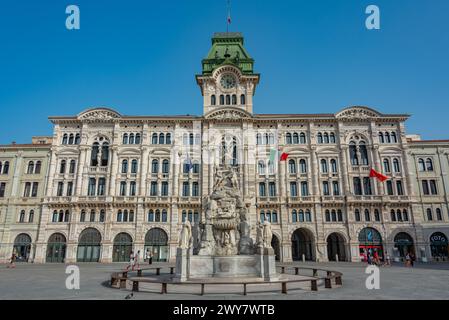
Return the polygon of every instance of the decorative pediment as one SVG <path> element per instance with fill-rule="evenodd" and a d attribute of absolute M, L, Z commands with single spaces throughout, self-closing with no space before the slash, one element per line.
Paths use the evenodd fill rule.
<path fill-rule="evenodd" d="M 382 115 L 381 114 L 374 110 L 366 107 L 351 107 L 344 109 L 336 114 L 336 118 L 342 120 L 368 120 L 373 118 L 377 118 Z"/>
<path fill-rule="evenodd" d="M 121 118 L 121 115 L 115 111 L 111 109 L 107 108 L 97 108 L 93 109 L 90 109 L 83 112 L 78 115 L 78 119 L 82 121 L 89 122 L 111 122 L 117 119 Z"/>
<path fill-rule="evenodd" d="M 207 119 L 226 120 L 233 120 L 231 121 L 240 120 L 250 119 L 253 117 L 249 113 L 243 110 L 235 108 L 222 108 L 220 109 L 214 110 L 205 115 L 206 120 Z"/>

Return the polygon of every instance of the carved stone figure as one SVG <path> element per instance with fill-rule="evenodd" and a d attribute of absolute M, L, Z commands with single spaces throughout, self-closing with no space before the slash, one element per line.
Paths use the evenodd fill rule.
<path fill-rule="evenodd" d="M 272 230 L 271 223 L 267 221 L 266 220 L 263 224 L 263 247 L 266 248 L 272 248 L 271 244 L 272 236 Z"/>
<path fill-rule="evenodd" d="M 182 249 L 188 249 L 191 247 L 192 239 L 192 234 L 191 225 L 189 221 L 190 220 L 186 220 L 182 227 L 179 243 L 179 247 Z"/>

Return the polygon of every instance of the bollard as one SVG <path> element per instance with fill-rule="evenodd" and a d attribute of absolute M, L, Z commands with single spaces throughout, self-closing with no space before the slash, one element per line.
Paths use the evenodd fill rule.
<path fill-rule="evenodd" d="M 299 268 L 297 267 L 295 267 L 295 275 L 298 275 L 299 273 Z"/>
<path fill-rule="evenodd" d="M 137 274 L 138 277 L 142 277 L 142 269 L 138 269 Z"/>
<path fill-rule="evenodd" d="M 282 292 L 283 294 L 287 294 L 287 283 L 286 282 L 282 282 Z"/>
<path fill-rule="evenodd" d="M 331 279 L 328 277 L 326 277 L 325 280 L 325 288 L 331 289 L 332 287 L 331 283 Z"/>
<path fill-rule="evenodd" d="M 174 274 L 174 267 L 170 267 L 170 274 Z"/>
<path fill-rule="evenodd" d="M 242 285 L 244 286 L 244 290 L 243 295 L 245 295 L 246 297 L 247 293 L 247 284 L 245 283 Z"/>
<path fill-rule="evenodd" d="M 337 253 L 335 256 L 336 263 L 337 262 L 339 262 L 339 257 Z"/>
<path fill-rule="evenodd" d="M 302 254 L 302 261 L 304 264 L 305 260 L 305 254 Z"/>
<path fill-rule="evenodd" d="M 341 276 L 337 276 L 335 279 L 336 285 L 342 285 L 342 277 Z"/>
<path fill-rule="evenodd" d="M 318 291 L 317 282 L 317 280 L 311 280 L 311 290 L 314 291 Z"/>
<path fill-rule="evenodd" d="M 281 269 L 281 273 L 284 274 L 285 272 L 285 267 L 282 266 Z"/>
<path fill-rule="evenodd" d="M 317 275 L 317 271 L 318 273 L 317 269 L 313 269 L 313 276 L 316 277 Z"/>
<path fill-rule="evenodd" d="M 132 290 L 133 291 L 138 292 L 139 290 L 139 282 L 137 281 L 133 281 Z"/>
<path fill-rule="evenodd" d="M 203 282 L 201 285 L 201 294 L 203 297 L 205 290 L 205 285 Z"/>
<path fill-rule="evenodd" d="M 167 283 L 162 283 L 161 294 L 166 294 L 167 292 Z"/>
<path fill-rule="evenodd" d="M 160 275 L 160 268 L 157 268 L 156 271 L 156 275 Z"/>

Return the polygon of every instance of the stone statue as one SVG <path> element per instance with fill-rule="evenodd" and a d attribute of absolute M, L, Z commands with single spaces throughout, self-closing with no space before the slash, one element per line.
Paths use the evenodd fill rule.
<path fill-rule="evenodd" d="M 179 247 L 182 249 L 188 249 L 191 247 L 192 237 L 192 232 L 191 225 L 189 220 L 186 220 L 182 227 L 179 244 Z"/>
<path fill-rule="evenodd" d="M 263 224 L 263 247 L 266 248 L 272 248 L 271 244 L 272 236 L 272 230 L 271 223 L 267 221 L 266 220 Z"/>
<path fill-rule="evenodd" d="M 258 248 L 262 248 L 264 247 L 263 234 L 263 229 L 264 229 L 262 224 L 260 223 L 258 223 L 256 227 L 256 245 Z"/>
<path fill-rule="evenodd" d="M 102 150 L 100 146 L 99 149 L 99 150 L 97 154 L 97 166 L 99 167 L 101 166 L 102 158 Z"/>

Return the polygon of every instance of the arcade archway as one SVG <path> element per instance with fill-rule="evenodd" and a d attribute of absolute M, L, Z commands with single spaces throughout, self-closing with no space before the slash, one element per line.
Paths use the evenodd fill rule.
<path fill-rule="evenodd" d="M 113 262 L 126 262 L 130 260 L 130 255 L 133 247 L 133 243 L 132 238 L 128 233 L 118 233 L 114 239 L 113 250 Z"/>
<path fill-rule="evenodd" d="M 408 233 L 404 232 L 399 232 L 394 238 L 394 245 L 397 250 L 398 250 L 399 257 L 400 257 L 404 258 L 407 254 L 408 253 L 413 253 L 413 255 L 415 251 L 414 248 L 414 244 L 413 239 Z"/>
<path fill-rule="evenodd" d="M 335 232 L 331 234 L 330 234 L 327 239 L 327 248 L 328 260 L 331 261 L 337 261 L 337 255 L 338 257 L 338 261 L 346 261 L 346 251 L 345 240 L 343 236 L 340 234 Z"/>
<path fill-rule="evenodd" d="M 66 249 L 66 238 L 63 234 L 59 233 L 55 233 L 50 236 L 47 246 L 46 258 L 46 262 L 53 263 L 63 263 L 65 259 Z"/>
<path fill-rule="evenodd" d="M 168 261 L 169 248 L 168 245 L 168 238 L 167 233 L 163 230 L 159 228 L 151 228 L 147 233 L 145 237 L 145 247 L 144 252 L 146 253 L 149 249 L 153 255 L 153 261 Z"/>
<path fill-rule="evenodd" d="M 17 262 L 28 262 L 30 255 L 31 249 L 31 245 L 32 241 L 30 236 L 27 234 L 23 233 L 18 235 L 15 239 L 13 249 L 16 256 Z"/>
<path fill-rule="evenodd" d="M 93 228 L 87 228 L 81 232 L 79 239 L 77 255 L 77 262 L 98 262 L 100 258 L 101 244 L 101 234 L 97 229 Z"/>
<path fill-rule="evenodd" d="M 312 232 L 303 228 L 295 230 L 292 236 L 292 259 L 295 261 L 302 260 L 304 255 L 305 261 L 314 261 L 315 257 L 314 238 Z"/>
<path fill-rule="evenodd" d="M 368 253 L 373 257 L 376 251 L 379 257 L 379 258 L 383 259 L 383 249 L 382 238 L 380 234 L 376 229 L 367 227 L 361 230 L 358 237 L 359 243 L 359 250 L 360 256 L 363 261 L 366 261 Z"/>

